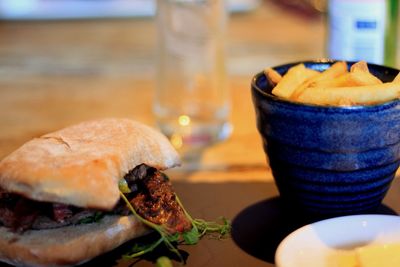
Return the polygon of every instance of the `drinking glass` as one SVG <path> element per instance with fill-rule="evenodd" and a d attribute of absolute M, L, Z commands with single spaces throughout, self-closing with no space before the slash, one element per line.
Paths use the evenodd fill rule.
<path fill-rule="evenodd" d="M 163 133 L 169 137 L 173 145 L 178 149 L 185 147 L 197 148 L 206 146 L 229 136 L 231 129 L 228 119 L 230 111 L 229 95 L 227 85 L 225 61 L 225 34 L 227 14 L 223 0 L 157 0 L 157 19 L 159 51 L 158 59 L 157 84 L 153 108 L 158 125 Z"/>

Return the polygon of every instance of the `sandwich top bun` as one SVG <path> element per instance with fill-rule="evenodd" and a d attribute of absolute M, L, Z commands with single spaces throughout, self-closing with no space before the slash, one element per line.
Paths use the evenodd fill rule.
<path fill-rule="evenodd" d="M 23 145 L 0 162 L 0 188 L 8 192 L 21 194 L 30 199 L 41 201 L 63 203 L 85 208 L 111 210 L 120 198 L 118 184 L 119 180 L 135 167 L 142 163 L 161 170 L 180 165 L 179 157 L 176 151 L 165 136 L 153 129 L 140 123 L 127 119 L 120 119 L 110 118 L 85 122 L 33 139 Z"/>

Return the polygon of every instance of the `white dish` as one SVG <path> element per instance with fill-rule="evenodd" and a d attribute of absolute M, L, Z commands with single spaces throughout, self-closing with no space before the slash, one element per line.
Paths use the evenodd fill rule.
<path fill-rule="evenodd" d="M 311 267 L 346 266 L 343 262 L 355 260 L 355 251 L 361 250 L 355 248 L 366 247 L 375 247 L 384 246 L 390 244 L 400 244 L 400 217 L 392 215 L 353 215 L 329 219 L 310 224 L 300 228 L 289 235 L 280 243 L 275 255 L 275 262 L 278 267 L 300 267 L 304 266 Z"/>

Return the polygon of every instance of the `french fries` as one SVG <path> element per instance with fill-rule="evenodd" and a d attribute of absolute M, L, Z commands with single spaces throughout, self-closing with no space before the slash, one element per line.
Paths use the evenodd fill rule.
<path fill-rule="evenodd" d="M 350 68 L 350 72 L 358 72 L 369 73 L 369 69 L 367 63 L 367 62 L 362 60 L 362 61 L 357 62 L 353 64 Z"/>
<path fill-rule="evenodd" d="M 363 104 L 375 104 L 388 101 L 400 97 L 400 88 L 399 84 L 393 83 L 383 83 L 385 84 L 371 85 L 347 87 L 325 88 L 324 87 L 314 88 L 309 87 L 298 97 L 297 101 L 299 102 L 320 105 L 332 105 L 345 106 Z"/>
<path fill-rule="evenodd" d="M 332 79 L 333 79 L 347 72 L 347 64 L 342 61 L 334 63 L 330 68 L 329 68 L 322 72 L 309 79 L 300 86 L 294 90 L 293 94 L 291 96 L 292 99 L 296 99 L 302 94 L 305 89 L 316 84 L 318 84 L 318 82 L 326 81 Z"/>
<path fill-rule="evenodd" d="M 382 81 L 370 73 L 358 72 L 349 72 L 351 73 L 346 73 L 335 78 L 326 80 L 322 80 L 311 84 L 307 87 L 343 87 L 358 86 L 371 85 L 382 84 Z"/>
<path fill-rule="evenodd" d="M 272 92 L 275 95 L 285 98 L 289 98 L 292 94 L 295 89 L 301 85 L 310 78 L 316 75 L 319 75 L 317 71 L 306 68 L 303 64 L 298 64 L 288 70 L 286 74 L 281 78 L 279 83 L 275 86 Z M 274 79 L 270 76 L 266 76 L 271 80 Z M 271 72 L 268 72 L 267 75 L 271 75 Z"/>
<path fill-rule="evenodd" d="M 264 73 L 269 81 L 275 86 L 281 81 L 282 77 L 277 71 L 271 68 L 268 68 L 264 70 Z"/>
<path fill-rule="evenodd" d="M 348 71 L 346 62 L 341 61 L 334 64 L 323 72 L 319 72 L 306 68 L 303 64 L 299 64 L 290 68 L 286 74 L 281 77 L 279 73 L 272 69 L 266 69 L 265 74 L 267 78 L 272 84 L 276 84 L 272 91 L 273 94 L 286 99 L 297 102 L 319 105 L 336 106 L 368 105 L 381 103 L 395 99 L 400 98 L 400 72 L 392 82 L 383 82 L 371 73 L 366 62 L 362 61 L 353 64 Z"/>

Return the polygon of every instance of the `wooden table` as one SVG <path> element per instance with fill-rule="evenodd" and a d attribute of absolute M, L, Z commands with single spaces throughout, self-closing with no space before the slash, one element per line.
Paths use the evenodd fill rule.
<path fill-rule="evenodd" d="M 228 66 L 232 104 L 231 120 L 234 130 L 229 139 L 203 150 L 195 162 L 169 172 L 179 194 L 193 216 L 211 219 L 223 215 L 233 220 L 233 238 L 221 241 L 204 240 L 197 246 L 185 248 L 190 253 L 186 266 L 273 266 L 273 257 L 276 246 L 283 237 L 302 224 L 291 217 L 291 211 L 282 209 L 274 183 L 264 155 L 256 128 L 249 86 L 252 75 L 266 67 L 291 61 L 324 57 L 324 27 L 322 18 L 306 18 L 283 10 L 267 1 L 256 11 L 231 16 L 228 39 Z M 103 117 L 129 117 L 153 126 L 155 122 L 151 111 L 155 74 L 156 37 L 154 21 L 150 18 L 143 19 L 61 21 L 45 22 L 0 22 L 0 159 L 29 139 L 80 121 Z M 400 188 L 397 179 L 385 201 L 396 212 L 400 212 L 399 198 Z M 150 261 L 141 261 L 134 266 L 150 265 Z"/>

